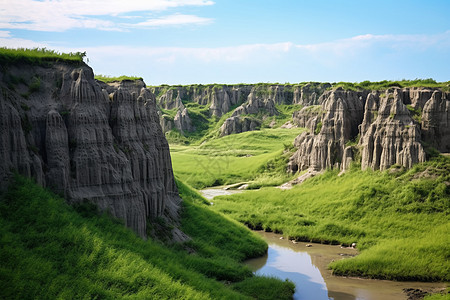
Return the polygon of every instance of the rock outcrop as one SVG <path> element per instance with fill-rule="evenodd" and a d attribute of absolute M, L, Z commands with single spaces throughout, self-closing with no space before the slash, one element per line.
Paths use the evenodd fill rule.
<path fill-rule="evenodd" d="M 259 128 L 261 124 L 261 121 L 249 115 L 263 114 L 269 116 L 277 115 L 278 113 L 275 107 L 275 104 L 271 97 L 259 97 L 256 91 L 252 91 L 248 96 L 248 101 L 237 108 L 233 112 L 232 116 L 225 120 L 224 124 L 220 127 L 220 135 L 223 136 L 231 134 L 238 133 L 255 130 Z"/>
<path fill-rule="evenodd" d="M 450 152 L 450 93 L 443 93 L 440 91 L 434 91 L 430 99 L 424 104 L 422 116 L 422 139 L 426 142 L 440 151 L 448 153 Z"/>
<path fill-rule="evenodd" d="M 156 96 L 158 106 L 164 110 L 178 109 L 182 113 L 185 108 L 183 104 L 189 102 L 198 104 L 209 110 L 210 116 L 220 117 L 232 110 L 236 108 L 230 118 L 224 122 L 220 132 L 221 136 L 245 131 L 253 130 L 261 125 L 262 120 L 254 118 L 245 117 L 245 120 L 239 116 L 251 114 L 257 114 L 271 116 L 278 114 L 274 105 L 287 104 L 299 104 L 304 105 L 321 104 L 323 99 L 322 94 L 332 86 L 328 83 L 306 83 L 298 85 L 280 84 L 260 84 L 218 85 L 160 86 L 150 88 Z M 160 122 L 164 132 L 171 130 L 173 128 L 178 128 L 170 118 L 166 115 L 160 114 L 161 120 Z M 190 131 L 188 127 L 183 129 L 182 132 Z"/>
<path fill-rule="evenodd" d="M 250 86 L 242 85 L 231 86 L 225 85 L 209 85 L 205 86 L 199 85 L 192 85 L 190 86 L 163 86 L 153 87 L 152 90 L 157 96 L 157 101 L 159 106 L 165 109 L 171 109 L 176 108 L 185 109 L 182 105 L 182 100 L 195 103 L 202 105 L 209 106 L 210 115 L 219 117 L 228 112 L 233 106 L 238 105 L 244 102 L 250 92 L 251 88 Z"/>
<path fill-rule="evenodd" d="M 293 99 L 293 103 L 300 104 L 305 106 L 322 104 L 320 100 L 322 100 L 321 96 L 329 89 L 332 87 L 330 83 L 309 83 L 302 86 L 297 86 L 294 91 Z"/>
<path fill-rule="evenodd" d="M 174 124 L 177 129 L 182 133 L 186 132 L 184 131 L 192 132 L 194 129 L 192 125 L 192 122 L 188 114 L 188 112 L 186 108 L 182 109 L 184 110 L 179 110 L 174 118 Z"/>
<path fill-rule="evenodd" d="M 363 169 L 369 168 L 384 170 L 395 164 L 410 168 L 413 164 L 425 161 L 426 157 L 424 149 L 420 141 L 420 132 L 419 125 L 413 120 L 409 111 L 403 101 L 403 94 L 401 90 L 396 89 L 392 92 L 388 92 L 386 96 L 380 98 L 377 94 L 368 95 L 365 112 L 364 119 L 360 127 L 361 165 Z"/>
<path fill-rule="evenodd" d="M 110 94 L 114 93 L 117 89 L 121 88 L 126 89 L 132 94 L 132 93 L 136 93 L 136 95 L 139 95 L 142 88 L 146 88 L 146 85 L 143 79 L 130 80 L 126 79 L 127 80 L 116 81 L 112 81 L 114 82 L 107 83 L 97 80 L 96 81 L 100 86 L 103 90 L 104 88 L 108 94 Z"/>
<path fill-rule="evenodd" d="M 384 92 L 376 91 L 371 92 L 365 91 L 345 91 L 341 89 L 325 92 L 321 97 L 321 106 L 307 106 L 293 114 L 293 121 L 296 125 L 308 128 L 310 132 L 305 132 L 295 139 L 294 144 L 298 149 L 291 158 L 289 164 L 289 169 L 294 172 L 300 170 L 311 169 L 316 171 L 328 168 L 339 168 L 345 171 L 355 159 L 355 153 L 359 153 L 362 169 L 370 168 L 376 170 L 384 170 L 395 164 L 408 168 L 416 163 L 425 161 L 426 155 L 423 141 L 444 153 L 450 150 L 449 120 L 450 101 L 448 95 L 437 89 L 395 88 Z"/>
<path fill-rule="evenodd" d="M 0 177 L 3 188 L 12 171 L 35 178 L 38 183 L 64 195 L 69 203 L 78 203 L 89 201 L 120 219 L 142 237 L 146 237 L 147 220 L 160 216 L 176 220 L 180 200 L 173 176 L 169 148 L 161 129 L 154 95 L 142 85 L 122 83 L 108 91 L 107 87 L 103 89 L 94 79 L 92 69 L 85 65 L 76 66 L 56 61 L 48 66 L 12 65 L 2 69 L 0 103 Z M 23 82 L 30 82 L 31 78 L 38 78 L 39 85 L 32 88 L 23 83 L 13 86 L 4 80 L 9 76 L 24 78 Z"/>
<path fill-rule="evenodd" d="M 348 91 L 339 89 L 327 92 L 324 102 L 320 111 L 316 108 L 310 111 L 304 109 L 302 110 L 306 116 L 310 115 L 312 119 L 304 121 L 307 118 L 302 118 L 297 113 L 297 123 L 301 121 L 310 126 L 315 125 L 314 131 L 305 132 L 295 139 L 294 144 L 298 149 L 291 158 L 289 168 L 293 171 L 304 170 L 310 168 L 315 171 L 336 167 L 340 168 L 342 163 L 346 142 L 354 138 L 358 133 L 358 125 L 362 122 L 364 109 L 363 93 Z M 346 162 L 349 159 L 345 157 Z M 321 121 L 317 121 L 319 117 Z"/>

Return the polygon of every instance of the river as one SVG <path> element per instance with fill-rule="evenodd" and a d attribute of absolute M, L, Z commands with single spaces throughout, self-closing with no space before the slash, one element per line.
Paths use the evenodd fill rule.
<path fill-rule="evenodd" d="M 275 276 L 281 279 L 288 279 L 295 283 L 296 289 L 293 299 L 316 300 L 324 299 L 345 300 L 354 300 L 358 299 L 371 300 L 389 300 L 408 299 L 402 289 L 409 288 L 428 290 L 435 290 L 445 288 L 446 284 L 438 283 L 414 282 L 404 282 L 333 276 L 326 266 L 333 260 L 343 259 L 357 255 L 356 249 L 343 248 L 339 246 L 302 243 L 293 244 L 290 240 L 280 239 L 280 235 L 272 233 L 257 231 L 269 245 L 268 252 L 265 256 L 249 260 L 245 262 L 256 274 L 261 275 Z"/>
<path fill-rule="evenodd" d="M 349 248 L 342 248 L 337 245 L 310 244 L 300 242 L 295 244 L 288 240 L 280 239 L 282 235 L 260 231 L 256 232 L 269 244 L 268 253 L 261 257 L 249 260 L 245 262 L 255 274 L 273 276 L 283 279 L 288 279 L 296 285 L 294 299 L 305 300 L 319 300 L 323 299 L 346 300 L 389 300 L 408 299 L 403 289 L 411 288 L 432 291 L 437 291 L 446 287 L 445 283 L 404 282 L 333 276 L 327 266 L 332 260 L 344 259 L 357 255 L 357 250 Z M 239 191 L 228 190 L 219 187 L 201 190 L 205 198 L 212 200 L 214 196 L 231 194 Z"/>

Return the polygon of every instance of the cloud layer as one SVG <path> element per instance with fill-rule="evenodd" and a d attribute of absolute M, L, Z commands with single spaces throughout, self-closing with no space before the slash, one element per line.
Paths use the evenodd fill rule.
<path fill-rule="evenodd" d="M 11 47 L 45 47 L 64 52 L 85 51 L 95 72 L 108 75 L 136 75 L 144 77 L 151 84 L 167 83 L 171 84 L 202 83 L 264 82 L 333 81 L 352 81 L 415 78 L 433 78 L 443 81 L 449 80 L 448 73 L 450 42 L 450 31 L 429 35 L 380 35 L 366 34 L 324 43 L 308 44 L 295 44 L 291 42 L 267 44 L 252 44 L 223 47 L 141 47 L 118 45 L 76 48 L 63 48 L 50 44 L 41 44 L 30 40 L 14 38 L 9 31 L 0 31 L 0 45 Z M 443 74 L 441 79 L 436 74 Z"/>
<path fill-rule="evenodd" d="M 22 29 L 38 31 L 44 31 L 59 32 L 74 28 L 78 28 L 106 30 L 124 30 L 128 27 L 133 26 L 145 26 L 149 27 L 173 25 L 188 24 L 203 24 L 211 21 L 211 20 L 192 15 L 173 14 L 162 18 L 151 18 L 137 23 L 133 22 L 134 18 L 126 18 L 127 14 L 140 13 L 160 12 L 168 9 L 186 6 L 203 6 L 215 4 L 213 1 L 205 0 L 136 0 L 132 1 L 112 0 L 98 0 L 94 1 L 86 0 L 46 0 L 42 1 L 30 0 L 0 0 L 0 28 L 7 29 Z M 128 23 L 123 21 L 128 19 Z"/>

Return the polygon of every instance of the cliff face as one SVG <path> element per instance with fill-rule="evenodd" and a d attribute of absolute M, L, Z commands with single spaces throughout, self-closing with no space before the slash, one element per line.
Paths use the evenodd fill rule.
<path fill-rule="evenodd" d="M 399 89 L 395 88 L 382 93 L 375 91 L 370 93 L 367 91 L 363 92 L 345 91 L 341 89 L 325 92 L 320 98 L 321 105 L 308 106 L 293 114 L 294 123 L 309 130 L 296 138 L 294 144 L 298 149 L 290 159 L 289 169 L 294 172 L 307 169 L 320 170 L 331 168 L 347 169 L 356 151 L 361 154 L 361 164 L 363 169 L 368 168 L 384 170 L 395 164 L 410 168 L 414 163 L 423 162 L 426 158 L 423 141 L 443 152 L 449 152 L 450 96 L 438 90 L 411 88 Z"/>
<path fill-rule="evenodd" d="M 358 126 L 361 122 L 363 117 L 364 97 L 363 93 L 354 92 L 338 89 L 333 91 L 329 91 L 324 94 L 324 101 L 321 107 L 308 110 L 308 106 L 294 116 L 294 122 L 300 126 L 309 126 L 311 132 L 306 132 L 295 139 L 294 144 L 298 149 L 291 158 L 289 166 L 292 171 L 303 170 L 311 168 L 315 171 L 340 166 L 343 160 L 343 156 L 346 142 L 355 137 L 358 131 Z"/>
<path fill-rule="evenodd" d="M 163 109 L 178 109 L 177 115 L 185 112 L 185 116 L 189 117 L 189 112 L 184 106 L 182 101 L 197 103 L 208 107 L 210 116 L 220 117 L 235 108 L 230 118 L 226 119 L 223 125 L 220 129 L 220 136 L 258 129 L 262 121 L 257 118 L 250 116 L 255 114 L 271 116 L 278 114 L 274 105 L 285 104 L 299 104 L 306 105 L 319 104 L 322 100 L 321 96 L 331 85 L 327 83 L 310 83 L 305 85 L 297 86 L 286 84 L 277 84 L 271 85 L 267 84 L 245 85 L 213 85 L 204 86 L 200 85 L 182 86 L 175 86 L 169 87 L 165 86 L 153 87 L 152 89 L 157 96 L 157 104 Z M 167 115 L 161 114 L 161 125 L 165 133 L 173 128 L 177 128 L 180 132 L 192 131 L 193 127 L 189 126 L 189 122 L 175 124 L 175 120 L 170 119 Z"/>
<path fill-rule="evenodd" d="M 97 204 L 99 208 L 123 220 L 125 225 L 136 231 L 140 236 L 145 237 L 148 218 L 160 216 L 176 219 L 180 201 L 174 181 L 168 144 L 164 137 L 159 122 L 154 95 L 142 86 L 121 84 L 111 89 L 105 86 L 101 87 L 95 80 L 91 68 L 85 65 L 76 67 L 63 63 L 55 63 L 51 66 L 45 67 L 25 65 L 4 67 L 0 79 L 1 92 L 0 99 L 0 173 L 1 183 L 4 187 L 11 172 L 15 170 L 24 175 L 34 177 L 39 184 L 49 187 L 65 196 L 69 203 L 79 203 L 87 200 Z M 23 78 L 17 83 L 11 83 L 12 78 Z M 39 84 L 26 84 L 34 81 Z"/>

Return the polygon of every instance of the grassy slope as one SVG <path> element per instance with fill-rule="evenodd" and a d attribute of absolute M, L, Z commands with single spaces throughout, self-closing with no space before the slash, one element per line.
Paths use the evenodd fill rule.
<path fill-rule="evenodd" d="M 269 170 L 265 173 L 261 173 L 267 166 L 268 162 L 277 162 L 280 158 L 283 150 L 291 144 L 293 139 L 305 129 L 293 128 L 295 129 L 266 129 L 238 134 L 234 134 L 217 139 L 213 139 L 198 146 L 171 145 L 171 153 L 174 171 L 183 181 L 197 188 L 201 188 L 216 185 L 229 184 L 244 181 L 255 180 L 256 184 L 263 185 L 268 184 L 275 185 L 286 181 L 290 178 L 286 173 L 283 166 L 282 170 Z"/>
<path fill-rule="evenodd" d="M 438 280 L 450 281 L 450 186 L 450 158 L 439 157 L 432 161 L 417 165 L 412 170 L 393 173 L 385 172 L 362 171 L 355 167 L 349 172 L 338 178 L 336 171 L 329 171 L 290 190 L 282 191 L 275 188 L 270 188 L 215 198 L 213 209 L 228 215 L 237 220 L 255 227 L 260 226 L 268 230 L 283 232 L 284 235 L 307 241 L 345 243 L 357 242 L 361 254 L 357 257 L 336 262 L 331 265 L 335 273 L 343 275 L 352 275 L 391 279 Z"/>
<path fill-rule="evenodd" d="M 182 223 L 182 229 L 192 237 L 192 241 L 184 245 L 167 246 L 151 240 L 143 241 L 121 224 L 106 215 L 98 215 L 91 207 L 84 205 L 74 209 L 66 205 L 63 200 L 23 178 L 18 178 L 6 195 L 2 196 L 0 203 L 0 280 L 2 284 L 0 299 L 21 299 L 86 298 L 109 299 L 125 298 L 130 299 L 209 299 L 223 298 L 244 299 L 250 296 L 273 297 L 275 292 L 287 299 L 293 294 L 293 285 L 269 278 L 253 277 L 250 271 L 237 262 L 243 259 L 263 253 L 267 245 L 242 226 L 226 219 L 202 207 L 203 200 L 193 191 L 180 183 L 180 190 L 185 200 Z M 268 289 L 260 289 L 261 281 Z"/>

